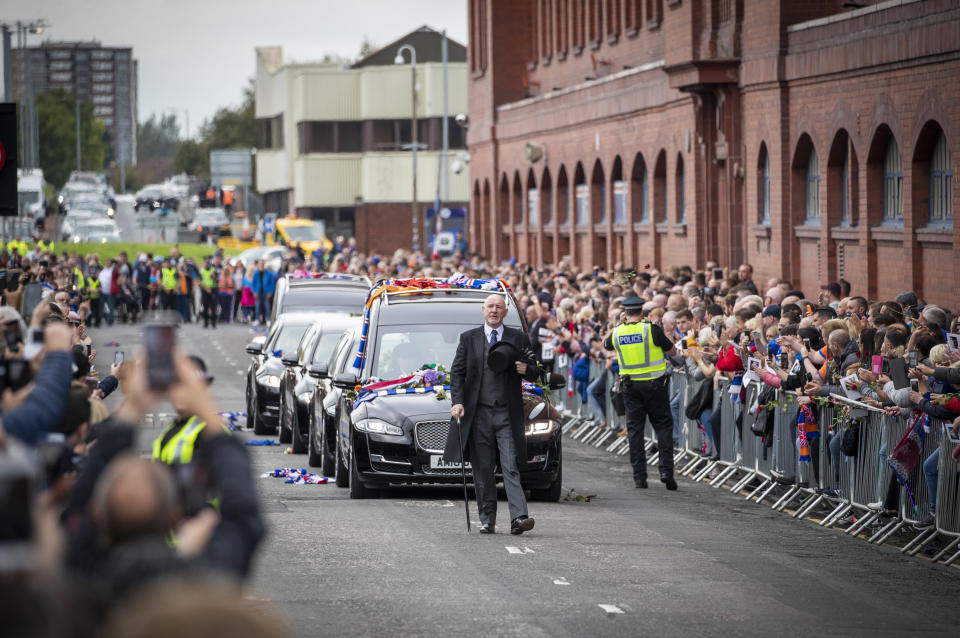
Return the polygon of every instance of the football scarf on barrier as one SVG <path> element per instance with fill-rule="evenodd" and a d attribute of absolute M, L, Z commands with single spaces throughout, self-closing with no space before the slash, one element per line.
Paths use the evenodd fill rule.
<path fill-rule="evenodd" d="M 820 438 L 818 426 L 813 411 L 809 405 L 802 405 L 799 412 L 797 424 L 799 450 L 799 461 L 808 463 L 811 462 L 811 458 L 809 449 L 810 441 Z"/>
<path fill-rule="evenodd" d="M 353 374 L 359 376 L 362 369 L 368 335 L 371 309 L 374 301 L 383 293 L 424 290 L 462 289 L 489 290 L 493 292 L 500 290 L 509 290 L 508 284 L 503 279 L 493 279 L 489 280 L 469 278 L 462 273 L 458 272 L 445 279 L 414 278 L 404 279 L 393 279 L 380 282 L 368 291 L 365 307 L 359 345 L 351 370 Z"/>

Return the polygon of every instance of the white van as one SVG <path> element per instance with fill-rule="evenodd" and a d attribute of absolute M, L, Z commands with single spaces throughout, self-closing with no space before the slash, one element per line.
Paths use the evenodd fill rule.
<path fill-rule="evenodd" d="M 18 177 L 17 185 L 20 216 L 36 219 L 45 216 L 46 204 L 43 188 L 44 182 L 42 169 L 18 169 L 17 173 Z"/>

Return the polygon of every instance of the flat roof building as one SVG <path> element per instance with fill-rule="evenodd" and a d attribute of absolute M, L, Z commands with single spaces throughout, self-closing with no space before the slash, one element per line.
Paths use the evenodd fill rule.
<path fill-rule="evenodd" d="M 281 47 L 256 48 L 255 107 L 259 136 L 256 158 L 256 188 L 264 197 L 265 211 L 325 220 L 328 235 L 343 234 L 356 237 L 361 250 L 387 252 L 412 245 L 412 164 L 409 146 L 411 140 L 412 82 L 408 55 L 403 65 L 393 63 L 400 47 L 409 44 L 417 50 L 417 84 L 416 113 L 419 145 L 417 177 L 417 196 L 420 212 L 433 207 L 441 166 L 443 98 L 440 33 L 425 26 L 376 51 L 351 66 L 334 63 L 284 63 Z M 460 44 L 448 39 L 448 102 L 449 164 L 465 147 L 463 131 L 453 120 L 456 114 L 466 112 L 466 49 Z M 465 172 L 449 174 L 449 194 L 440 197 L 444 206 L 467 206 L 469 179 Z"/>

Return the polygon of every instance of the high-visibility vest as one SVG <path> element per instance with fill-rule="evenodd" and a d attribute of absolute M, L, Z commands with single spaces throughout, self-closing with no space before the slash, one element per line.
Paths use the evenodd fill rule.
<path fill-rule="evenodd" d="M 192 460 L 196 441 L 206 424 L 193 416 L 164 444 L 163 440 L 172 429 L 176 427 L 176 422 L 172 423 L 153 441 L 152 458 L 170 465 L 179 464 L 189 464 Z"/>
<path fill-rule="evenodd" d="M 85 279 L 82 270 L 78 267 L 74 267 L 74 274 L 76 281 L 77 290 L 81 292 L 85 289 Z"/>
<path fill-rule="evenodd" d="M 176 287 L 176 269 L 163 267 L 162 270 L 162 287 L 168 292 L 173 292 Z"/>
<path fill-rule="evenodd" d="M 650 322 L 636 322 L 618 325 L 614 330 L 611 339 L 618 356 L 619 374 L 628 377 L 633 380 L 648 380 L 660 377 L 665 373 L 667 365 L 663 350 L 652 342 Z"/>
<path fill-rule="evenodd" d="M 233 294 L 233 280 L 229 268 L 225 267 L 221 269 L 219 280 L 219 289 L 221 293 L 229 294 Z"/>
<path fill-rule="evenodd" d="M 202 286 L 208 291 L 213 291 L 215 288 L 215 279 L 214 281 L 215 270 L 211 268 L 200 269 L 201 280 Z"/>
<path fill-rule="evenodd" d="M 54 252 L 54 244 L 52 241 L 48 243 L 41 239 L 37 241 L 37 246 L 41 251 L 46 252 Z"/>
<path fill-rule="evenodd" d="M 229 190 L 223 191 L 222 200 L 224 206 L 231 205 L 233 204 L 233 192 Z"/>
<path fill-rule="evenodd" d="M 88 280 L 87 284 L 88 288 L 87 296 L 92 299 L 100 298 L 100 282 L 98 278 L 91 276 Z"/>

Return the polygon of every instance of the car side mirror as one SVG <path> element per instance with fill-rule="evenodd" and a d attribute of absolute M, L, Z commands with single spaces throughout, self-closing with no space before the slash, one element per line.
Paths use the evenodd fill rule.
<path fill-rule="evenodd" d="M 263 343 L 254 341 L 246 345 L 246 352 L 252 355 L 258 355 L 262 354 L 262 349 Z"/>
<path fill-rule="evenodd" d="M 299 365 L 299 360 L 298 356 L 296 352 L 291 352 L 283 354 L 281 358 L 281 363 L 285 366 L 290 367 Z"/>
<path fill-rule="evenodd" d="M 356 375 L 352 373 L 340 373 L 333 377 L 333 386 L 342 389 L 353 389 L 356 385 L 358 380 Z"/>
<path fill-rule="evenodd" d="M 309 366 L 308 371 L 309 376 L 319 379 L 326 378 L 328 375 L 328 364 L 324 363 L 317 363 Z"/>
<path fill-rule="evenodd" d="M 557 390 L 565 388 L 567 384 L 567 380 L 565 376 L 560 374 L 554 373 L 550 373 L 548 385 L 550 389 Z"/>

